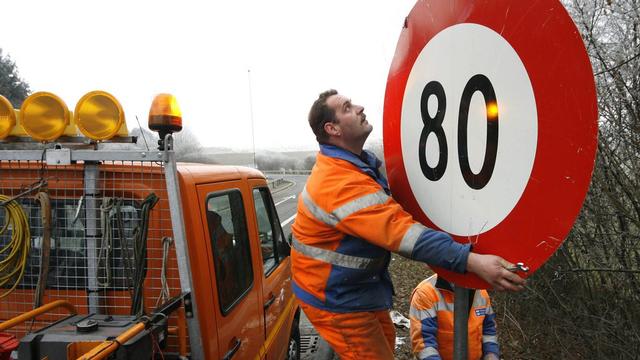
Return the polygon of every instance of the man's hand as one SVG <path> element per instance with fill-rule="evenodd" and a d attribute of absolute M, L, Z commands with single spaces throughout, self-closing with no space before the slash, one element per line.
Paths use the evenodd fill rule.
<path fill-rule="evenodd" d="M 483 358 L 482 360 L 499 360 L 498 356 L 494 353 L 487 353 Z"/>
<path fill-rule="evenodd" d="M 467 271 L 474 273 L 491 285 L 495 289 L 501 291 L 521 291 L 524 287 L 525 280 L 516 274 L 506 269 L 515 266 L 499 256 L 477 254 L 473 252 L 469 254 L 467 262 Z"/>

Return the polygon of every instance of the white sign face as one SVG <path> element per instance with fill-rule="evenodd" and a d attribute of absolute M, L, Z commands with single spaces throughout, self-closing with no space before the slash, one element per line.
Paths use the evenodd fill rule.
<path fill-rule="evenodd" d="M 490 28 L 477 24 L 465 23 L 448 27 L 433 37 L 422 50 L 415 62 L 408 78 L 402 103 L 401 124 L 401 146 L 407 177 L 414 196 L 423 211 L 436 226 L 449 233 L 462 236 L 474 236 L 492 229 L 508 216 L 522 195 L 529 180 L 535 157 L 538 135 L 536 103 L 531 83 L 525 67 L 516 52 L 504 38 Z"/>

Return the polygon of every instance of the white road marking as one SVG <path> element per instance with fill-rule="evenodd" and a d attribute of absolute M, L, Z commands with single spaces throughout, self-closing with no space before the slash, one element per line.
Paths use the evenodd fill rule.
<path fill-rule="evenodd" d="M 276 203 L 275 206 L 277 206 L 281 204 L 290 199 L 295 199 L 296 197 L 296 195 L 291 195 Z"/>
<path fill-rule="evenodd" d="M 294 214 L 294 215 L 287 219 L 283 222 L 281 223 L 281 227 L 283 227 L 287 225 L 289 223 L 295 218 L 297 214 Z"/>

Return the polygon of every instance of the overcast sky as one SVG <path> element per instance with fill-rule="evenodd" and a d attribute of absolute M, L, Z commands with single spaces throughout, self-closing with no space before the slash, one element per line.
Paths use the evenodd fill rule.
<path fill-rule="evenodd" d="M 21 76 L 29 83 L 33 91 L 50 91 L 61 97 L 72 111 L 82 94 L 99 89 L 112 93 L 123 105 L 129 129 L 136 127 L 135 114 L 145 126 L 152 97 L 159 92 L 170 92 L 177 96 L 183 113 L 183 125 L 193 130 L 203 145 L 252 149 L 249 71 L 250 75 L 256 148 L 316 149 L 315 140 L 306 121 L 308 109 L 319 92 L 328 88 L 335 88 L 366 108 L 368 119 L 375 127 L 371 137 L 381 139 L 383 99 L 387 75 L 404 19 L 416 0 L 237 1 L 116 1 L 105 2 L 81 1 L 12 1 L 3 3 L 0 25 L 0 48 L 17 63 Z"/>

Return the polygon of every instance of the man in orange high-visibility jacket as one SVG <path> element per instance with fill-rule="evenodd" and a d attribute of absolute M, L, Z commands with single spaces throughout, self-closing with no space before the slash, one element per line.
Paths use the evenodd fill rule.
<path fill-rule="evenodd" d="M 347 97 L 331 90 L 322 93 L 312 106 L 309 115 L 309 123 L 320 145 L 315 165 L 299 198 L 297 215 L 293 227 L 292 252 L 293 290 L 308 318 L 318 332 L 342 359 L 393 359 L 395 331 L 388 312 L 392 305 L 393 288 L 388 269 L 391 251 L 412 259 L 461 273 L 467 271 L 475 273 L 495 288 L 501 290 L 521 290 L 525 281 L 505 268 L 513 265 L 498 256 L 476 254 L 470 251 L 470 246 L 457 243 L 446 233 L 429 229 L 417 222 L 391 198 L 386 179 L 379 171 L 380 161 L 370 152 L 362 150 L 365 142 L 373 127 L 366 120 L 363 107 L 352 103 Z"/>
<path fill-rule="evenodd" d="M 412 293 L 410 311 L 410 333 L 414 355 L 420 360 L 453 360 L 454 334 L 454 296 L 453 285 L 436 274 L 418 284 Z M 468 335 L 468 360 L 499 360 L 499 347 L 497 338 L 495 316 L 487 290 L 476 290 L 472 300 L 469 314 Z"/>

